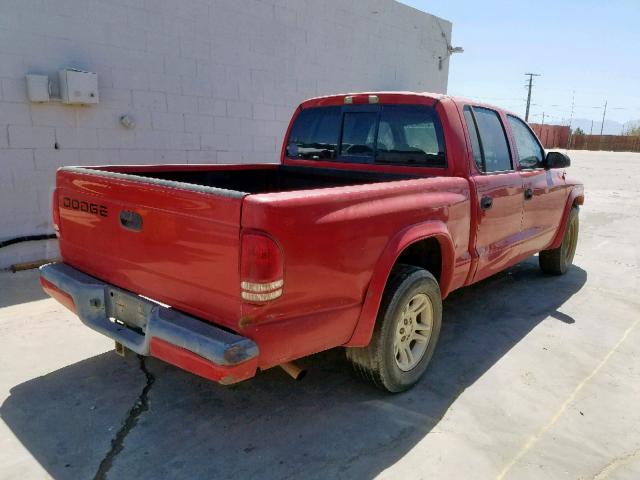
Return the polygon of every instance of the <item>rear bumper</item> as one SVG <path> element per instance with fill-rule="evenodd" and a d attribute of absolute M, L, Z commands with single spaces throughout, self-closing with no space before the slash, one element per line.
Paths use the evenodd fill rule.
<path fill-rule="evenodd" d="M 40 268 L 40 280 L 45 291 L 77 314 L 84 324 L 141 355 L 156 357 L 193 373 L 223 384 L 235 383 L 254 376 L 257 368 L 259 352 L 257 345 L 251 340 L 138 296 L 89 276 L 63 263 L 47 264 Z M 110 317 L 120 318 L 120 312 L 125 322 L 133 328 L 112 321 Z"/>

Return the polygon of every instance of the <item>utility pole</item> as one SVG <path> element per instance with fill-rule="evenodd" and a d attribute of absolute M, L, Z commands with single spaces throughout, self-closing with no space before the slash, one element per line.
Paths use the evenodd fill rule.
<path fill-rule="evenodd" d="M 525 76 L 529 76 L 528 89 L 528 94 L 526 108 L 525 121 L 528 122 L 529 116 L 531 97 L 532 88 L 533 84 L 532 85 L 532 80 L 534 76 L 541 76 L 541 74 L 531 73 L 525 73 Z"/>
<path fill-rule="evenodd" d="M 606 114 L 607 106 L 607 101 L 605 101 L 603 114 L 601 128 L 600 134 L 602 137 L 603 133 L 604 123 Z"/>
<path fill-rule="evenodd" d="M 545 117 L 545 112 L 542 112 L 542 125 L 544 125 Z"/>
<path fill-rule="evenodd" d="M 574 113 L 574 109 L 575 103 L 574 105 L 575 97 L 575 91 L 573 91 L 572 96 L 571 113 L 569 123 L 569 127 L 571 131 L 572 122 Z"/>
<path fill-rule="evenodd" d="M 593 126 L 594 122 L 592 119 L 591 122 L 590 135 L 592 135 L 593 130 Z"/>

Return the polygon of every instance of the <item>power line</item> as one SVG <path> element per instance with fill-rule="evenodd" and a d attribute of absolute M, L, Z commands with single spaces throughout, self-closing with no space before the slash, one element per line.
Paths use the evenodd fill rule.
<path fill-rule="evenodd" d="M 570 104 L 564 104 L 554 99 L 550 101 L 534 102 L 532 97 L 533 77 L 542 75 L 534 73 L 526 73 L 526 81 L 524 86 L 527 91 L 527 106 L 528 114 L 524 117 L 528 120 L 533 118 L 539 120 L 543 116 L 539 113 L 532 113 L 536 110 L 545 110 L 544 119 L 545 123 L 560 121 L 559 123 L 572 126 L 578 118 L 580 121 L 594 119 L 594 125 L 597 129 L 595 118 L 600 116 L 604 108 L 603 104 L 597 105 L 588 105 L 579 101 L 584 92 L 573 90 Z M 478 95 L 478 99 L 489 103 L 493 102 L 511 111 L 516 111 L 520 108 L 513 97 L 507 96 L 488 96 Z M 606 114 L 616 113 L 620 114 L 625 113 L 629 122 L 635 119 L 629 119 L 640 111 L 640 106 L 634 101 L 624 106 L 613 105 L 609 108 L 607 100 L 606 113 L 603 112 L 606 120 Z M 543 91 L 548 89 L 535 85 L 537 89 Z M 531 83 L 531 89 L 529 92 L 529 83 Z M 542 94 L 536 90 L 538 96 Z"/>
<path fill-rule="evenodd" d="M 533 85 L 532 81 L 534 76 L 541 76 L 541 74 L 531 73 L 525 73 L 525 76 L 529 76 L 528 87 L 527 105 L 526 106 L 525 121 L 528 122 L 530 107 L 531 98 L 532 86 Z"/>

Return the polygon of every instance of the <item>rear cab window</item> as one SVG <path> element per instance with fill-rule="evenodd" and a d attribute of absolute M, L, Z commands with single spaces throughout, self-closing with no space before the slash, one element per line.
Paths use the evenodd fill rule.
<path fill-rule="evenodd" d="M 378 111 L 350 111 L 343 112 L 342 129 L 342 133 L 339 151 L 342 157 L 374 157 L 376 144 L 376 131 L 378 119 Z"/>
<path fill-rule="evenodd" d="M 382 109 L 377 140 L 377 163 L 410 165 L 424 165 L 446 167 L 443 134 L 435 109 L 409 105 L 390 105 Z"/>
<path fill-rule="evenodd" d="M 444 137 L 439 117 L 433 107 L 424 105 L 397 105 L 366 105 L 319 107 L 312 107 L 301 111 L 292 126 L 286 145 L 286 156 L 292 159 L 321 160 L 387 165 L 432 167 L 443 168 L 447 167 Z"/>
<path fill-rule="evenodd" d="M 291 129 L 287 145 L 287 156 L 291 158 L 323 160 L 336 159 L 340 131 L 341 107 L 322 107 L 302 110 L 297 117 L 295 122 Z"/>

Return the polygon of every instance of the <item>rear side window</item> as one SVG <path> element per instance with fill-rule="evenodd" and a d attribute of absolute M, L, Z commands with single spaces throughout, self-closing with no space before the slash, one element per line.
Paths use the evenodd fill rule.
<path fill-rule="evenodd" d="M 335 159 L 337 155 L 337 148 L 340 130 L 341 107 L 321 107 L 302 110 L 297 117 L 291 130 L 287 144 L 287 154 L 288 158 L 309 159 Z"/>
<path fill-rule="evenodd" d="M 464 115 L 471 142 L 472 150 L 475 162 L 477 166 L 480 171 L 485 171 L 485 169 L 482 158 L 482 153 L 478 135 L 477 128 L 473 114 L 470 107 L 466 106 L 464 109 Z"/>
<path fill-rule="evenodd" d="M 537 168 L 541 166 L 544 158 L 544 153 L 542 148 L 537 140 L 526 124 L 518 118 L 511 115 L 507 116 L 514 137 L 520 165 L 525 169 Z"/>
<path fill-rule="evenodd" d="M 473 137 L 473 130 L 477 125 L 478 144 L 480 150 L 482 170 L 487 173 L 491 172 L 508 171 L 513 169 L 511 157 L 504 129 L 498 114 L 494 111 L 486 108 L 476 107 L 472 107 L 470 113 L 475 121 L 473 129 L 468 125 L 470 133 Z M 477 163 L 476 145 L 473 145 L 473 138 L 472 140 L 472 147 L 474 150 L 474 157 Z"/>
<path fill-rule="evenodd" d="M 373 163 L 412 166 L 446 167 L 445 145 L 442 128 L 434 107 L 418 105 L 392 105 L 368 106 L 355 105 L 340 107 L 316 107 L 303 110 L 298 115 L 291 129 L 286 148 L 286 156 L 293 159 L 328 160 L 359 163 Z"/>
<path fill-rule="evenodd" d="M 380 120 L 377 142 L 377 149 L 376 162 L 380 163 L 408 165 L 414 164 L 438 167 L 446 166 L 443 135 L 436 113 L 432 108 L 418 106 L 398 105 L 389 105 L 383 107 Z"/>

